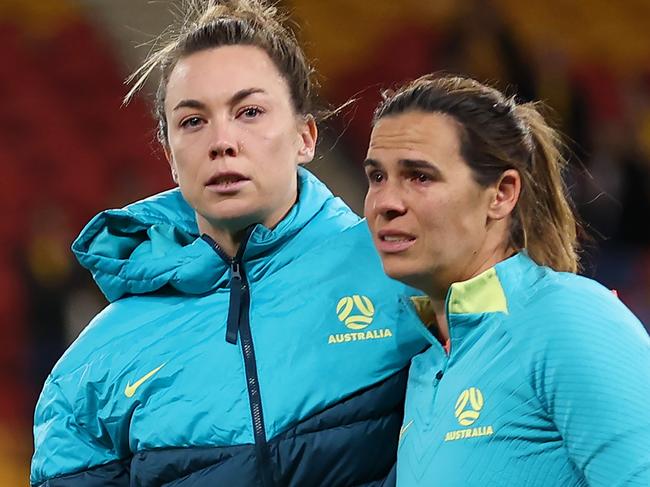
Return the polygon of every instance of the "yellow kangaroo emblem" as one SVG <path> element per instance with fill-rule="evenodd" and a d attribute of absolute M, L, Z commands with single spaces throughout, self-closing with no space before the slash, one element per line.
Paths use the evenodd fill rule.
<path fill-rule="evenodd" d="M 124 393 L 127 398 L 131 398 L 136 392 L 139 387 L 145 382 L 158 372 L 165 364 L 163 364 L 151 371 L 131 385 L 128 381 L 125 388 Z"/>

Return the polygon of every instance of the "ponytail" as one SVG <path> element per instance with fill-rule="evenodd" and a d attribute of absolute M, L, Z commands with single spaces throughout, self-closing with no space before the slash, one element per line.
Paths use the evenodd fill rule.
<path fill-rule="evenodd" d="M 523 187 L 515 212 L 523 235 L 523 245 L 527 250 L 530 257 L 539 264 L 548 266 L 558 271 L 577 272 L 579 259 L 577 251 L 577 222 L 571 205 L 567 197 L 567 189 L 562 176 L 568 164 L 561 152 L 562 145 L 558 133 L 546 123 L 534 103 L 527 103 L 515 106 L 515 116 L 520 119 L 528 130 L 532 150 L 529 170 L 522 173 Z"/>

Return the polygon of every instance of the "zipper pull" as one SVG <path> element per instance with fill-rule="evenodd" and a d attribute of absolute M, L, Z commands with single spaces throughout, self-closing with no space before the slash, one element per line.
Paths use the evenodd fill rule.
<path fill-rule="evenodd" d="M 235 261 L 231 261 L 231 268 L 230 291 L 229 309 L 228 313 L 226 333 L 226 341 L 232 344 L 236 344 L 240 321 L 241 307 L 242 281 L 242 277 L 239 263 Z"/>

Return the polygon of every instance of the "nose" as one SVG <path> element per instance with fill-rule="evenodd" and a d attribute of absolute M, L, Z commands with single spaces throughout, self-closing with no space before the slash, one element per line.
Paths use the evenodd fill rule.
<path fill-rule="evenodd" d="M 407 212 L 407 207 L 399 192 L 395 189 L 387 185 L 379 189 L 370 189 L 367 195 L 365 207 L 366 211 L 366 216 L 375 215 L 389 221 L 403 215 Z"/>
<path fill-rule="evenodd" d="M 229 157 L 236 157 L 239 152 L 239 147 L 233 132 L 229 127 L 227 122 L 223 122 L 215 126 L 211 142 L 209 146 L 209 155 L 211 160 Z"/>

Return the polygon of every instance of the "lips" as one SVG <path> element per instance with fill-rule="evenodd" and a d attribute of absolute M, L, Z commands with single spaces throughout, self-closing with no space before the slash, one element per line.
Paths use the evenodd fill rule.
<path fill-rule="evenodd" d="M 251 180 L 238 172 L 226 171 L 228 172 L 220 172 L 213 175 L 206 183 L 206 188 L 213 192 L 222 193 L 232 193 L 240 190 Z"/>
<path fill-rule="evenodd" d="M 398 253 L 403 252 L 410 248 L 416 242 L 416 237 L 408 233 L 394 230 L 383 230 L 377 233 L 377 246 L 379 251 L 383 253 Z"/>

